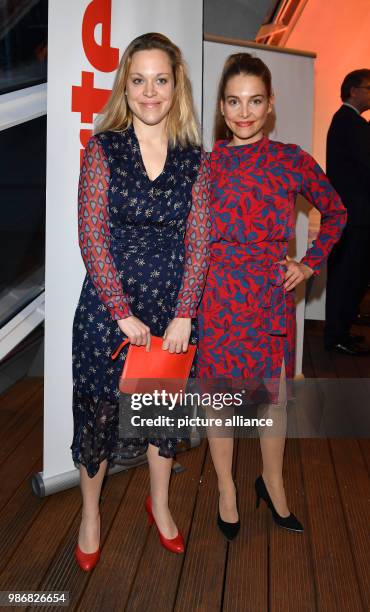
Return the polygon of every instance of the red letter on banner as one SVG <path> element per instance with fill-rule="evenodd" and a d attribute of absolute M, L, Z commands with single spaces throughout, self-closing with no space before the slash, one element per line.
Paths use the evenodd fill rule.
<path fill-rule="evenodd" d="M 81 86 L 72 86 L 72 112 L 81 112 L 81 123 L 93 123 L 93 115 L 100 112 L 107 101 L 111 92 L 110 90 L 94 88 L 94 73 L 85 71 L 81 72 Z"/>
<path fill-rule="evenodd" d="M 89 139 L 92 135 L 93 131 L 92 129 L 81 129 L 80 132 L 80 141 L 83 147 L 85 148 Z"/>
<path fill-rule="evenodd" d="M 89 139 L 92 135 L 94 130 L 90 129 L 81 129 L 80 132 L 80 141 L 82 145 L 84 148 L 80 150 L 80 168 L 82 165 L 83 157 L 84 153 L 84 149 L 86 148 L 87 143 Z"/>
<path fill-rule="evenodd" d="M 84 50 L 87 57 L 91 64 L 97 69 L 103 72 L 112 72 L 117 68 L 119 61 L 119 50 L 110 46 L 111 28 L 111 0 L 93 0 L 88 6 L 85 12 L 82 25 L 82 38 Z M 97 44 L 95 37 L 95 28 L 100 23 L 102 27 L 102 36 L 101 45 Z"/>

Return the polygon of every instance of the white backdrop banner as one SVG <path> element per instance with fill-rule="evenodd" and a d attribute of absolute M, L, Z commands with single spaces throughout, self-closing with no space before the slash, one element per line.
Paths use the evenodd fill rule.
<path fill-rule="evenodd" d="M 124 49 L 133 38 L 146 32 L 157 31 L 169 36 L 182 50 L 189 67 L 197 109 L 201 112 L 202 78 L 202 2 L 197 0 L 64 0 L 49 0 L 48 99 L 46 250 L 45 380 L 44 411 L 44 456 L 43 479 L 55 477 L 74 469 L 70 449 L 73 431 L 72 410 L 72 323 L 85 271 L 78 245 L 77 218 L 77 190 L 81 151 L 92 131 L 94 119 L 109 95 L 118 63 Z"/>
<path fill-rule="evenodd" d="M 212 42 L 204 42 L 204 88 L 203 111 L 203 130 L 206 149 L 211 149 L 213 122 L 218 83 L 225 60 L 231 53 L 246 52 L 261 58 L 268 66 L 272 74 L 273 88 L 275 95 L 275 115 L 270 123 L 268 132 L 269 138 L 287 143 L 296 143 L 309 153 L 312 149 L 313 111 L 313 57 L 299 54 L 295 52 L 287 52 L 281 53 L 267 47 L 265 49 Z M 299 260 L 307 250 L 308 235 L 308 207 L 300 197 L 297 206 L 296 235 L 295 244 L 290 244 L 289 255 Z M 295 370 L 297 375 L 302 374 L 303 339 L 305 306 L 303 285 L 297 288 L 297 326 L 296 359 Z"/>

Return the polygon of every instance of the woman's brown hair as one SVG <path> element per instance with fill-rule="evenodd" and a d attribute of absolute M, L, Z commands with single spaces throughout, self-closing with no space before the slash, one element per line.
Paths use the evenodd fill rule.
<path fill-rule="evenodd" d="M 172 146 L 179 144 L 183 146 L 200 144 L 200 135 L 198 123 L 195 114 L 192 96 L 191 86 L 184 60 L 180 49 L 167 37 L 159 33 L 148 33 L 134 39 L 127 47 L 120 62 L 115 79 L 111 95 L 102 112 L 102 116 L 98 119 L 96 132 L 101 132 L 109 130 L 116 131 L 124 131 L 132 124 L 132 113 L 127 103 L 125 92 L 130 67 L 133 55 L 139 51 L 157 49 L 164 51 L 169 57 L 172 67 L 175 85 L 172 105 L 168 115 L 166 127 L 169 141 Z"/>
<path fill-rule="evenodd" d="M 228 81 L 233 77 L 242 74 L 256 76 L 262 79 L 266 89 L 267 96 L 270 98 L 272 95 L 272 82 L 270 70 L 262 60 L 247 53 L 237 53 L 229 56 L 225 63 L 218 88 L 217 102 L 214 126 L 214 140 L 230 139 L 232 135 L 227 125 L 221 112 L 220 104 L 221 100 L 225 102 L 225 92 Z"/>

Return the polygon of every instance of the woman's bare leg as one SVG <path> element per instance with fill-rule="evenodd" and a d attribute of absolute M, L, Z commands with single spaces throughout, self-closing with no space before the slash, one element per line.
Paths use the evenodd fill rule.
<path fill-rule="evenodd" d="M 152 504 L 152 511 L 158 527 L 161 532 L 166 538 L 171 539 L 177 536 L 178 530 L 170 512 L 168 504 L 169 485 L 173 460 L 169 458 L 163 457 L 158 454 L 159 448 L 152 444 L 148 444 L 147 455 L 150 473 L 150 481 Z"/>
<path fill-rule="evenodd" d="M 97 473 L 92 479 L 88 475 L 86 469 L 83 465 L 80 465 L 80 484 L 83 500 L 81 525 L 80 525 L 78 541 L 81 550 L 86 553 L 93 553 L 98 549 L 100 541 L 100 520 L 99 503 L 103 479 L 107 468 L 107 460 L 103 460 L 100 465 Z"/>
<path fill-rule="evenodd" d="M 237 522 L 239 518 L 236 503 L 236 491 L 233 479 L 232 472 L 234 437 L 217 437 L 209 433 L 208 437 L 208 441 L 213 462 L 218 480 L 218 487 L 220 495 L 219 502 L 219 510 L 222 519 L 227 522 Z"/>
<path fill-rule="evenodd" d="M 259 410 L 259 416 L 263 413 L 263 417 L 273 419 L 274 425 L 270 431 L 260 429 L 260 442 L 263 464 L 263 469 L 262 476 L 276 510 L 280 516 L 285 517 L 289 515 L 289 511 L 285 494 L 282 473 L 286 434 L 286 387 L 285 364 L 283 359 L 281 374 L 278 404 L 272 404 L 265 406 Z"/>

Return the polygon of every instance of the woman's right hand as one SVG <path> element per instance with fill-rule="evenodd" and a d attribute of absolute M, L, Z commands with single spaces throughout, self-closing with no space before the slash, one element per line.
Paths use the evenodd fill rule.
<path fill-rule="evenodd" d="M 139 346 L 146 345 L 146 350 L 149 351 L 150 349 L 150 328 L 146 325 L 139 319 L 133 315 L 126 318 L 117 321 L 118 325 L 123 333 L 129 338 L 131 344 Z"/>

